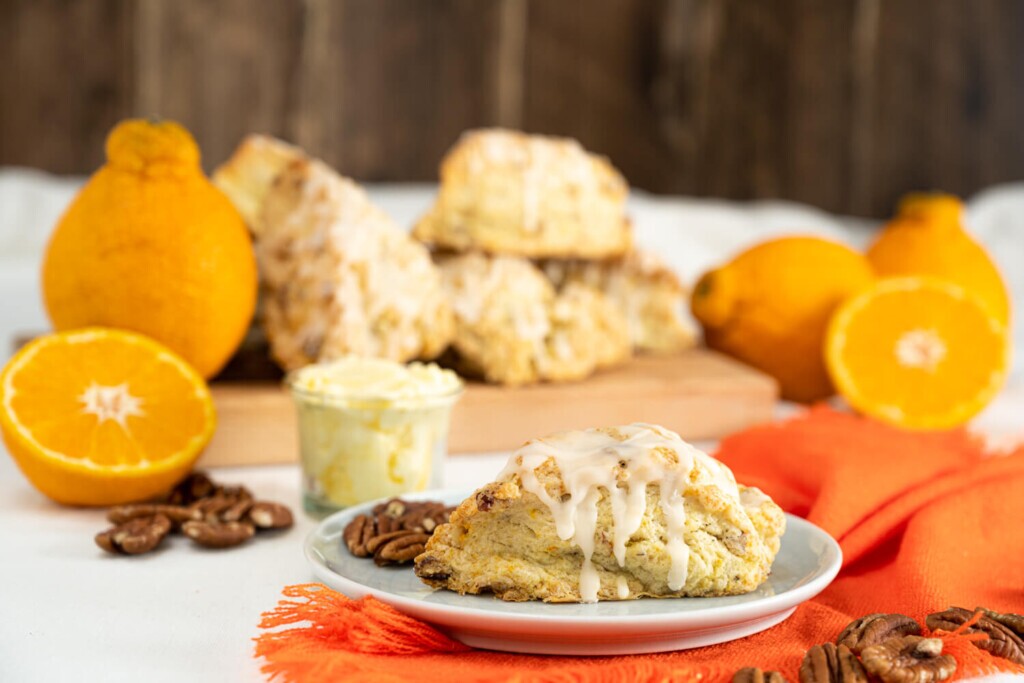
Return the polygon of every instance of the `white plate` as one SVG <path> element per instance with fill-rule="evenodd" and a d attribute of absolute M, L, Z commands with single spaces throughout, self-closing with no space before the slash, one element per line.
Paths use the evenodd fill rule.
<path fill-rule="evenodd" d="M 570 655 L 632 654 L 687 649 L 733 640 L 757 633 L 787 619 L 799 604 L 815 596 L 833 580 L 842 564 L 840 547 L 827 533 L 803 519 L 787 514 L 787 529 L 769 579 L 755 591 L 746 595 L 714 598 L 645 599 L 584 604 L 548 604 L 537 602 L 507 603 L 488 595 L 466 596 L 425 586 L 414 574 L 410 566 L 378 568 L 370 559 L 353 557 L 341 542 L 342 529 L 357 515 L 368 511 L 375 502 L 340 511 L 324 520 L 308 537 L 304 549 L 317 579 L 352 598 L 371 595 L 409 615 L 430 623 L 454 638 L 472 647 L 523 653 Z M 440 500 L 450 505 L 460 503 L 470 492 L 433 491 L 406 496 L 411 500 Z"/>

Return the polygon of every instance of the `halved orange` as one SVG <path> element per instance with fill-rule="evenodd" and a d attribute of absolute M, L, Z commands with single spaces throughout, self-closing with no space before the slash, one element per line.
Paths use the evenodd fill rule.
<path fill-rule="evenodd" d="M 143 500 L 165 492 L 186 475 L 214 432 L 216 419 L 211 395 L 202 377 L 186 362 L 164 346 L 139 334 L 103 328 L 87 328 L 40 337 L 22 348 L 0 372 L 0 429 L 8 449 L 27 478 L 42 492 L 60 503 L 80 505 L 108 505 Z"/>
<path fill-rule="evenodd" d="M 839 393 L 858 411 L 895 425 L 913 429 L 944 429 L 963 424 L 990 402 L 1005 382 L 1009 366 L 1009 341 L 1005 326 L 990 314 L 980 299 L 952 282 L 929 277 L 886 278 L 843 304 L 831 319 L 826 342 L 826 362 Z"/>

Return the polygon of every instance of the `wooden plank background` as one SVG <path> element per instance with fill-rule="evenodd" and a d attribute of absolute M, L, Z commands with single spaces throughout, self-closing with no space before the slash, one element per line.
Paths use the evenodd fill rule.
<path fill-rule="evenodd" d="M 430 180 L 444 151 L 466 127 L 501 125 L 578 137 L 587 147 L 610 156 L 635 186 L 653 191 L 733 198 L 786 197 L 848 214 L 886 216 L 899 194 L 912 189 L 940 189 L 967 195 L 993 183 L 1024 178 L 1024 2 L 1015 0 L 413 0 L 1 0 L 0 19 L 0 164 L 33 166 L 60 173 L 86 173 L 101 162 L 103 137 L 117 119 L 136 114 L 179 119 L 197 135 L 209 168 L 225 158 L 244 133 L 261 130 L 293 140 L 359 180 Z"/>

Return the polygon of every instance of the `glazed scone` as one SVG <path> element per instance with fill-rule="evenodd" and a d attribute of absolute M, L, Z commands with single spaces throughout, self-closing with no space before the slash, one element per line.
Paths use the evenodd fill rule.
<path fill-rule="evenodd" d="M 640 351 L 656 353 L 671 353 L 693 347 L 696 341 L 695 331 L 685 314 L 687 292 L 675 274 L 655 253 L 634 249 L 622 258 L 602 261 L 567 260 L 546 260 L 539 264 L 558 289 L 575 282 L 586 284 L 602 292 L 626 317 L 632 347 Z"/>
<path fill-rule="evenodd" d="M 268 136 L 253 134 L 245 138 L 228 161 L 215 170 L 212 181 L 229 197 L 254 235 L 258 236 L 262 231 L 261 210 L 267 194 L 275 179 L 290 162 L 307 157 L 300 148 Z"/>
<path fill-rule="evenodd" d="M 535 265 L 525 259 L 509 256 L 489 256 L 479 253 L 436 256 L 444 288 L 454 312 L 455 330 L 452 347 L 456 367 L 467 374 L 479 375 L 490 382 L 513 386 L 546 381 L 566 381 L 582 379 L 596 370 L 625 360 L 630 352 L 625 318 L 599 291 L 580 283 L 573 283 L 559 292 Z"/>
<path fill-rule="evenodd" d="M 677 434 L 656 425 L 633 425 L 564 433 L 529 442 L 512 456 L 498 478 L 462 502 L 445 525 L 439 526 L 415 563 L 415 573 L 427 584 L 465 594 L 491 593 L 507 601 L 587 602 L 655 597 L 703 597 L 742 594 L 754 590 L 767 579 L 786 525 L 782 510 L 759 490 L 737 485 L 729 468 L 684 442 Z"/>
<path fill-rule="evenodd" d="M 274 359 L 287 371 L 307 364 L 355 355 L 402 361 L 437 357 L 452 340 L 453 317 L 428 250 L 402 230 L 385 213 L 372 204 L 359 186 L 293 147 L 264 140 L 256 144 L 248 140 L 217 175 L 223 188 L 236 205 L 249 212 L 263 289 L 262 321 Z"/>
<path fill-rule="evenodd" d="M 605 158 L 587 153 L 576 141 L 497 129 L 468 131 L 444 158 L 440 170 L 440 189 L 434 205 L 415 227 L 414 236 L 427 243 L 455 251 L 481 250 L 486 252 L 540 258 L 608 258 L 626 254 L 631 244 L 631 227 L 624 211 L 629 186 Z"/>

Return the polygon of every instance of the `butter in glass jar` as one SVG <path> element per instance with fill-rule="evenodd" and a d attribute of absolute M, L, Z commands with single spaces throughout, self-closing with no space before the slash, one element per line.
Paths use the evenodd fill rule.
<path fill-rule="evenodd" d="M 305 510 L 317 516 L 370 500 L 440 487 L 452 407 L 462 393 L 462 384 L 455 373 L 431 363 L 411 363 L 407 365 L 382 359 L 347 357 L 333 362 L 307 366 L 290 374 L 287 381 L 297 408 Z"/>

